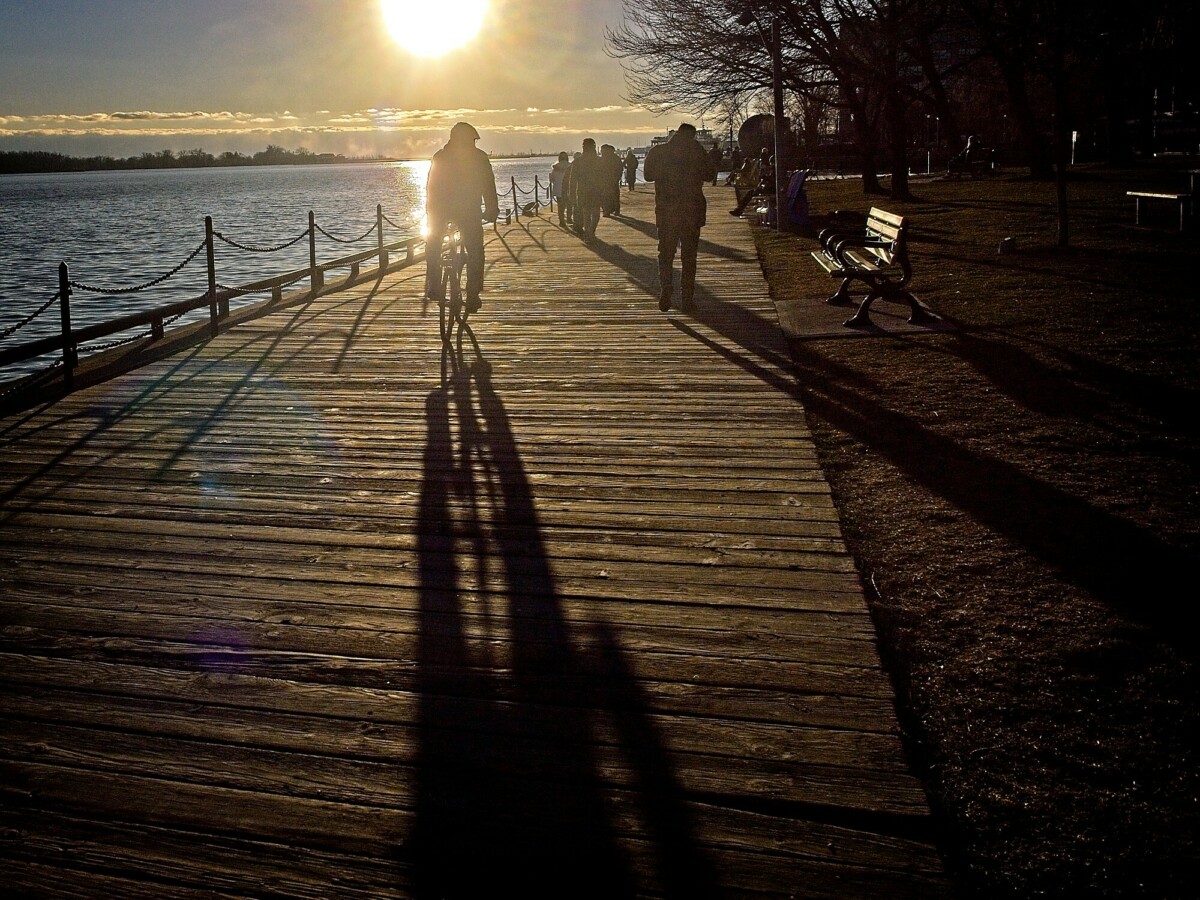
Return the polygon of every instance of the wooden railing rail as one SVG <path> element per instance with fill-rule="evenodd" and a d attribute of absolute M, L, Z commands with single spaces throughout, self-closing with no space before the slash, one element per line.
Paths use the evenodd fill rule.
<path fill-rule="evenodd" d="M 408 238 L 380 244 L 376 247 L 227 289 L 218 288 L 214 277 L 210 278 L 210 289 L 200 296 L 178 301 L 80 328 L 72 328 L 69 299 L 71 292 L 68 267 L 65 262 L 59 266 L 61 323 L 61 333 L 6 348 L 0 349 L 0 368 L 61 350 L 66 371 L 70 372 L 77 362 L 78 346 L 87 342 L 119 334 L 136 328 L 149 327 L 151 331 L 147 337 L 162 338 L 167 322 L 187 313 L 208 307 L 216 322 L 228 315 L 230 298 L 270 290 L 275 303 L 282 299 L 282 289 L 317 272 L 311 292 L 321 290 L 324 271 L 349 267 L 351 281 L 361 276 L 360 263 L 374 257 L 381 261 L 376 271 L 407 267 L 423 257 L 424 238 Z M 392 267 L 387 260 L 394 251 L 403 251 L 403 258 Z M 211 218 L 205 225 L 211 227 Z"/>

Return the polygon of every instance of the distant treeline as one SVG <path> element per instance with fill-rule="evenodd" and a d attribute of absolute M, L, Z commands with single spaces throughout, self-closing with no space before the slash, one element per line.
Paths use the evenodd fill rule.
<path fill-rule="evenodd" d="M 317 154 L 303 148 L 289 150 L 270 144 L 266 149 L 250 155 L 229 151 L 216 156 L 201 149 L 182 151 L 162 150 L 156 153 L 146 152 L 138 156 L 122 158 L 109 156 L 77 157 L 45 151 L 0 151 L 0 174 L 93 171 L 112 170 L 184 168 L 261 165 L 345 163 L 353 161 L 342 155 L 329 153 Z"/>

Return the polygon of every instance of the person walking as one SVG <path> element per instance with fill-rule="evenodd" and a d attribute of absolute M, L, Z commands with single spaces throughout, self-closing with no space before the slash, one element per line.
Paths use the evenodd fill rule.
<path fill-rule="evenodd" d="M 567 222 L 566 218 L 565 181 L 570 164 L 570 159 L 567 153 L 564 151 L 559 153 L 557 161 L 552 167 L 550 174 L 550 194 L 552 201 L 557 203 L 558 211 L 558 218 L 560 226 L 565 226 Z"/>
<path fill-rule="evenodd" d="M 660 284 L 659 309 L 665 312 L 671 309 L 673 266 L 676 250 L 680 250 L 682 271 L 680 284 L 683 310 L 690 310 L 693 306 L 696 267 L 700 230 L 706 222 L 706 202 L 703 191 L 704 184 L 712 179 L 715 169 L 712 161 L 696 138 L 696 128 L 689 123 L 683 123 L 666 143 L 651 147 L 644 161 L 643 176 L 646 181 L 655 183 L 655 214 L 658 233 L 658 255 Z"/>
<path fill-rule="evenodd" d="M 718 173 L 721 167 L 723 160 L 723 153 L 718 145 L 714 144 L 709 152 L 709 158 L 713 165 L 713 170 L 712 183 L 714 187 L 718 184 Z"/>
<path fill-rule="evenodd" d="M 629 191 L 633 191 L 636 183 L 636 176 L 639 164 L 637 157 L 631 147 L 625 157 L 624 162 L 625 182 Z"/>
<path fill-rule="evenodd" d="M 565 226 L 574 229 L 575 220 L 574 187 L 573 175 L 575 162 L 577 162 L 582 154 L 576 151 L 568 163 L 564 172 L 563 183 L 563 198 L 562 202 L 565 215 Z"/>
<path fill-rule="evenodd" d="M 571 173 L 572 202 L 576 232 L 580 234 L 586 239 L 594 239 L 600 216 L 600 210 L 607 179 L 600 158 L 597 153 L 595 140 L 587 137 L 582 144 L 582 151 L 572 164 Z"/>
<path fill-rule="evenodd" d="M 604 170 L 606 182 L 602 202 L 602 209 L 606 217 L 620 216 L 620 187 L 623 168 L 623 163 L 621 159 L 616 153 L 616 148 L 610 144 L 603 144 L 601 148 L 600 157 Z"/>
<path fill-rule="evenodd" d="M 488 155 L 474 144 L 480 137 L 478 131 L 467 122 L 458 122 L 451 130 L 448 143 L 433 155 L 428 176 L 426 194 L 426 215 L 429 230 L 426 245 L 426 298 L 440 300 L 440 249 L 450 222 L 459 230 L 467 255 L 467 311 L 474 312 L 480 308 L 484 273 L 483 221 L 496 222 L 499 212 L 494 173 Z"/>

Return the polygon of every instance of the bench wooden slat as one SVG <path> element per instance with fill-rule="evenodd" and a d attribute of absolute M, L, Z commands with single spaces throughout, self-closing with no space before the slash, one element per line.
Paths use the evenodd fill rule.
<path fill-rule="evenodd" d="M 868 219 L 876 219 L 889 224 L 898 228 L 902 227 L 905 221 L 903 216 L 897 215 L 878 208 L 872 207 L 869 212 Z"/>
<path fill-rule="evenodd" d="M 902 227 L 893 226 L 887 223 L 870 221 L 867 227 L 868 235 L 875 233 L 889 241 L 893 241 L 898 240 L 903 230 Z"/>
<path fill-rule="evenodd" d="M 811 254 L 818 264 L 822 266 L 831 276 L 840 277 L 845 277 L 840 265 L 822 253 L 812 250 Z"/>
<path fill-rule="evenodd" d="M 1151 192 L 1127 191 L 1127 196 L 1156 199 L 1172 200 L 1181 202 L 1191 198 L 1189 193 L 1163 193 Z"/>
<path fill-rule="evenodd" d="M 880 265 L 884 267 L 893 265 L 895 256 L 893 244 L 881 246 L 873 246 L 869 245 L 859 249 L 871 254 L 877 259 L 876 265 Z"/>
<path fill-rule="evenodd" d="M 856 268 L 868 273 L 879 273 L 883 268 L 875 262 L 869 260 L 859 253 L 854 250 L 845 250 L 844 255 Z"/>

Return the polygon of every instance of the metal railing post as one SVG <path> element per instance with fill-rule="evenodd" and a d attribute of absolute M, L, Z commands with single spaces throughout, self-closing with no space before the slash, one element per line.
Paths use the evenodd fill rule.
<path fill-rule="evenodd" d="M 377 243 L 378 249 L 378 272 L 381 274 L 386 271 L 388 264 L 388 256 L 387 252 L 384 248 L 385 243 L 384 234 L 384 220 L 381 204 L 377 204 L 377 233 L 378 239 Z"/>
<path fill-rule="evenodd" d="M 520 216 L 520 209 L 518 201 L 517 185 L 516 184 L 515 175 L 511 179 L 511 190 L 513 205 L 513 214 L 516 220 L 519 222 Z"/>
<path fill-rule="evenodd" d="M 534 205 L 535 215 L 540 215 L 540 183 L 539 176 L 535 173 L 533 194 L 534 196 Z"/>
<path fill-rule="evenodd" d="M 309 227 L 310 285 L 314 298 L 323 285 L 322 273 L 317 269 L 316 250 L 316 229 L 314 212 L 310 210 L 308 214 Z"/>
<path fill-rule="evenodd" d="M 210 323 L 213 336 L 218 333 L 218 321 L 221 313 L 218 307 L 217 294 L 213 221 L 211 216 L 205 216 L 205 236 L 209 302 L 210 308 Z M 228 308 L 226 300 L 225 305 L 226 315 Z"/>
<path fill-rule="evenodd" d="M 73 378 L 73 371 L 77 362 L 77 351 L 71 336 L 70 293 L 71 295 L 68 266 L 65 262 L 60 262 L 59 269 L 59 291 L 61 326 L 63 346 L 64 381 L 68 388 L 72 386 Z"/>

